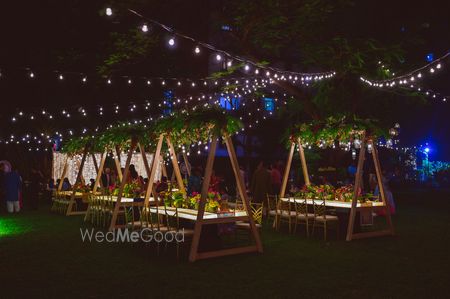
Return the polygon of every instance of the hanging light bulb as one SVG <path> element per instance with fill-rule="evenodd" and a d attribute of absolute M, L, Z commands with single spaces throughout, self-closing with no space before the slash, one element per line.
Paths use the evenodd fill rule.
<path fill-rule="evenodd" d="M 175 41 L 174 38 L 170 38 L 168 42 L 168 43 L 170 46 L 174 46 L 175 45 Z"/>
<path fill-rule="evenodd" d="M 111 84 L 112 83 L 110 79 L 108 79 L 107 82 L 107 84 Z"/>
<path fill-rule="evenodd" d="M 227 63 L 227 66 L 230 67 L 232 66 L 232 62 L 230 59 Z"/>
<path fill-rule="evenodd" d="M 143 24 L 141 28 L 142 32 L 145 32 L 143 33 L 148 32 L 148 26 L 145 24 Z"/>
<path fill-rule="evenodd" d="M 105 10 L 105 12 L 107 16 L 111 16 L 113 13 L 111 8 L 109 7 L 108 6 Z"/>
<path fill-rule="evenodd" d="M 246 70 L 244 71 L 249 71 L 250 67 L 247 63 L 244 68 Z"/>
<path fill-rule="evenodd" d="M 29 75 L 30 78 L 34 78 L 34 76 L 35 76 L 33 72 L 30 72 Z"/>
<path fill-rule="evenodd" d="M 60 74 L 59 77 L 60 80 L 63 80 L 64 78 L 62 74 Z"/>
<path fill-rule="evenodd" d="M 83 77 L 82 80 L 82 82 L 86 82 L 87 81 L 87 77 Z"/>
<path fill-rule="evenodd" d="M 200 47 L 198 46 L 196 46 L 194 50 L 195 55 L 196 54 L 199 54 L 200 52 Z"/>
<path fill-rule="evenodd" d="M 220 54 L 217 54 L 216 56 L 216 60 L 219 61 L 221 61 L 222 58 Z"/>

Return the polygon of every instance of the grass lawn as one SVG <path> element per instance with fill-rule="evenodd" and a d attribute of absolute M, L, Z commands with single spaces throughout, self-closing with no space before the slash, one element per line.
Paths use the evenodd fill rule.
<path fill-rule="evenodd" d="M 183 259 L 177 262 L 172 251 L 158 257 L 152 249 L 141 244 L 82 243 L 79 228 L 85 227 L 80 216 L 67 217 L 50 213 L 45 205 L 38 211 L 26 211 L 18 215 L 0 215 L 0 298 L 25 297 L 138 297 L 258 297 L 271 298 L 290 297 L 336 298 L 343 297 L 376 298 L 448 298 L 450 278 L 450 192 L 435 193 L 422 191 L 423 192 L 396 194 L 398 215 L 393 218 L 398 236 L 359 240 L 350 242 L 336 241 L 324 242 L 318 233 L 313 239 L 306 239 L 303 234 L 293 235 L 274 232 L 268 227 L 263 230 L 264 255 L 250 254 L 198 261 L 192 264 Z"/>

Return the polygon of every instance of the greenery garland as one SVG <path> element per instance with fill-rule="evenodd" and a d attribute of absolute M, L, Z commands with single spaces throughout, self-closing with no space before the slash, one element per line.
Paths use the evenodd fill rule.
<path fill-rule="evenodd" d="M 343 117 L 329 117 L 324 120 L 314 121 L 308 124 L 304 123 L 296 125 L 288 130 L 287 134 L 290 142 L 296 142 L 300 138 L 303 145 L 313 145 L 324 148 L 333 146 L 336 141 L 344 143 L 352 142 L 357 139 L 361 139 L 363 134 L 368 138 L 378 138 L 384 136 L 388 136 L 387 130 L 381 128 L 376 120 L 354 118 L 350 121 L 347 121 L 345 116 Z"/>
<path fill-rule="evenodd" d="M 131 140 L 134 139 L 147 148 L 154 148 L 158 137 L 162 134 L 169 136 L 174 146 L 183 145 L 189 145 L 193 143 L 200 142 L 206 143 L 214 136 L 232 135 L 239 131 L 242 127 L 242 122 L 236 118 L 227 114 L 222 110 L 218 108 L 204 108 L 189 112 L 178 112 L 157 120 L 152 125 L 144 124 L 140 124 L 120 123 L 109 128 L 96 136 L 90 136 L 74 137 L 66 141 L 62 148 L 62 152 L 73 154 L 77 154 L 82 152 L 87 144 L 90 152 L 103 152 L 106 147 L 118 146 L 123 149 L 129 148 L 131 144 Z"/>

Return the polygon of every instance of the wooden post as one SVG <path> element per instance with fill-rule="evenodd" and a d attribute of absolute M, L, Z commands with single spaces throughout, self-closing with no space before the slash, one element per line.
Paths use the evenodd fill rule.
<path fill-rule="evenodd" d="M 287 184 L 289 177 L 289 173 L 291 168 L 292 160 L 295 149 L 295 144 L 296 143 L 292 142 L 291 145 L 287 161 L 285 168 L 284 174 L 279 196 L 281 198 L 285 196 L 285 195 Z"/>
<path fill-rule="evenodd" d="M 118 213 L 121 205 L 121 201 L 123 192 L 127 179 L 129 172 L 129 166 L 130 166 L 133 153 L 137 145 L 137 141 L 134 137 L 131 141 L 131 143 L 127 158 L 126 163 L 124 170 L 123 178 L 121 181 L 120 187 L 119 188 L 119 192 L 117 197 L 117 201 L 114 207 L 114 208 L 109 229 L 110 231 L 114 230 L 114 229 L 116 225 Z"/>
<path fill-rule="evenodd" d="M 159 138 L 155 152 L 153 159 L 151 171 L 149 178 L 149 179 L 145 196 L 144 205 L 146 208 L 148 205 L 150 196 L 151 196 L 153 190 L 154 180 L 159 163 L 160 158 L 160 154 L 164 137 L 162 133 L 159 137 Z"/>
<path fill-rule="evenodd" d="M 347 241 L 351 241 L 352 239 L 353 232 L 355 219 L 356 215 L 356 211 L 358 198 L 358 190 L 361 185 L 362 176 L 363 168 L 365 157 L 365 136 L 363 135 L 361 139 L 361 146 L 358 160 L 357 171 L 355 176 L 354 193 L 350 212 L 346 239 Z"/>
<path fill-rule="evenodd" d="M 119 179 L 122 183 L 123 178 L 122 169 L 121 171 L 120 154 L 120 150 L 118 146 L 115 147 L 116 153 L 116 154 L 114 158 L 117 172 Z"/>
<path fill-rule="evenodd" d="M 247 213 L 251 231 L 257 247 L 258 252 L 262 253 L 263 249 L 258 230 L 254 222 L 252 212 L 246 190 L 244 182 L 244 178 L 242 177 L 239 169 L 237 157 L 235 151 L 232 140 L 229 136 L 224 137 L 226 146 L 228 151 L 233 170 L 234 174 L 237 179 L 238 186 L 238 190 L 245 207 Z"/>
<path fill-rule="evenodd" d="M 187 155 L 184 151 L 182 154 L 183 155 L 183 159 L 185 164 L 188 176 L 191 176 L 191 165 L 189 163 Z"/>
<path fill-rule="evenodd" d="M 372 146 L 372 152 L 373 160 L 376 172 L 378 185 L 379 189 L 379 193 L 383 202 L 385 206 L 385 210 L 387 223 L 390 231 L 393 236 L 395 233 L 392 221 L 390 208 L 390 204 L 386 197 L 385 192 L 383 181 L 382 182 L 383 177 L 382 173 L 378 154 L 378 150 L 373 142 L 373 140 L 369 141 Z"/>
<path fill-rule="evenodd" d="M 173 171 L 175 175 L 178 185 L 180 191 L 184 193 L 185 191 L 184 183 L 181 174 L 176 153 L 169 137 L 168 135 L 166 138 L 167 143 L 169 147 L 169 151 L 173 167 Z"/>
<path fill-rule="evenodd" d="M 298 140 L 299 152 L 302 168 L 305 184 L 305 185 L 309 186 L 310 185 L 310 181 L 305 157 L 304 150 L 303 146 L 302 146 L 300 138 Z"/>
<path fill-rule="evenodd" d="M 107 155 L 107 149 L 108 151 L 107 147 L 101 157 L 100 164 L 99 168 L 98 168 L 96 180 L 93 188 L 92 192 L 94 195 L 97 191 L 98 187 L 101 183 L 101 179 L 105 163 Z"/>
<path fill-rule="evenodd" d="M 140 151 L 142 157 L 146 172 L 148 178 L 150 176 L 150 172 L 151 172 L 147 157 L 143 146 L 139 143 L 138 142 L 138 147 Z"/>
<path fill-rule="evenodd" d="M 67 153 L 66 156 L 64 164 L 63 169 L 60 180 L 57 191 L 60 192 L 62 188 L 63 184 L 63 181 L 65 177 L 68 170 L 68 164 L 69 156 Z"/>
<path fill-rule="evenodd" d="M 191 246 L 189 257 L 189 261 L 194 262 L 197 257 L 198 247 L 202 228 L 202 224 L 208 192 L 212 170 L 213 170 L 213 166 L 217 144 L 217 137 L 213 135 L 212 141 L 210 145 L 210 149 L 207 160 L 202 187 L 201 194 L 197 216 L 197 218 L 194 229 L 194 233 L 192 241 Z"/>
<path fill-rule="evenodd" d="M 81 180 L 82 174 L 82 173 L 87 156 L 89 148 L 88 149 L 88 145 L 86 145 L 84 149 L 81 162 L 79 168 L 75 183 L 74 182 L 74 186 Z M 70 201 L 67 209 L 66 214 L 67 216 L 71 214 L 72 212 L 73 205 L 75 201 L 75 196 L 76 192 L 74 188 L 73 188 Z"/>

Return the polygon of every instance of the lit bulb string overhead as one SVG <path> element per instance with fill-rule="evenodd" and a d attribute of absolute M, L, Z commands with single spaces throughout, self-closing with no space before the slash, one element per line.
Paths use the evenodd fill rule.
<path fill-rule="evenodd" d="M 176 37 L 191 41 L 195 46 L 193 53 L 197 54 L 201 54 L 201 48 L 204 48 L 216 54 L 216 59 L 219 63 L 224 59 L 228 59 L 230 64 L 232 60 L 234 60 L 244 64 L 243 68 L 246 73 L 250 72 L 252 67 L 254 68 L 254 73 L 259 74 L 260 70 L 263 71 L 276 73 L 279 75 L 290 75 L 308 78 L 312 78 L 312 80 L 316 80 L 329 79 L 335 75 L 335 71 L 320 72 L 306 73 L 283 70 L 268 66 L 262 65 L 249 59 L 244 58 L 240 56 L 232 54 L 224 50 L 218 48 L 210 44 L 198 40 L 192 37 L 179 32 L 168 26 L 157 21 L 144 16 L 132 9 L 128 9 L 128 11 L 140 18 L 145 22 L 141 28 L 144 33 L 148 31 L 148 22 L 168 32 L 173 36 L 168 40 L 169 46 L 174 46 Z M 111 13 L 106 15 L 112 15 L 112 11 L 111 8 L 107 8 Z"/>
<path fill-rule="evenodd" d="M 370 86 L 380 88 L 392 88 L 398 86 L 408 86 L 408 84 L 413 84 L 418 81 L 422 80 L 428 75 L 432 75 L 441 70 L 442 70 L 444 64 L 446 59 L 450 58 L 450 52 L 428 64 L 422 67 L 409 72 L 406 74 L 392 78 L 381 80 L 373 80 L 365 78 L 361 76 L 360 80 Z"/>
<path fill-rule="evenodd" d="M 315 78 L 310 76 L 306 77 L 290 76 L 286 77 L 275 74 L 271 77 L 270 73 L 258 75 L 233 77 L 216 78 L 212 77 L 196 78 L 185 78 L 171 77 L 151 76 L 116 75 L 102 76 L 96 74 L 83 72 L 63 71 L 41 71 L 27 67 L 28 68 L 19 68 L 24 70 L 24 77 L 33 80 L 38 80 L 43 77 L 47 78 L 49 72 L 55 78 L 55 82 L 75 81 L 80 82 L 80 85 L 86 85 L 92 83 L 104 82 L 107 86 L 119 83 L 129 86 L 133 86 L 140 85 L 150 87 L 169 87 L 173 88 L 182 87 L 201 87 L 222 86 L 227 83 L 252 79 L 256 80 L 265 81 L 278 78 L 284 80 L 288 79 L 294 83 L 301 82 L 301 83 L 313 81 Z M 8 72 L 4 69 L 0 69 L 0 79 L 4 79 L 8 76 Z"/>
<path fill-rule="evenodd" d="M 157 105 L 163 110 L 172 107 L 184 111 L 194 110 L 201 106 L 206 107 L 213 105 L 221 106 L 219 97 L 227 100 L 232 106 L 232 99 L 238 99 L 242 101 L 242 107 L 247 107 L 246 102 L 251 102 L 250 107 L 255 108 L 254 102 L 260 101 L 262 107 L 257 107 L 253 114 L 259 116 L 263 119 L 267 118 L 263 112 L 264 108 L 261 99 L 249 98 L 250 92 L 245 96 L 239 93 L 229 92 L 231 93 L 215 93 L 212 95 L 204 95 L 196 97 L 189 97 L 189 101 L 185 100 L 186 104 L 196 100 L 197 104 L 193 107 L 189 108 L 182 106 L 183 100 L 179 98 L 175 98 L 171 100 L 166 99 Z M 33 142 L 40 144 L 48 143 L 53 144 L 55 139 L 61 140 L 67 136 L 77 135 L 78 130 L 68 128 L 64 129 L 60 128 L 51 132 L 34 134 L 30 132 L 19 134 L 16 132 L 5 138 L 4 140 L 0 139 L 0 143 L 7 144 L 29 144 Z M 81 135 L 89 134 L 98 131 L 100 126 L 96 125 L 94 129 L 83 128 L 79 129 Z M 143 105 L 134 103 L 127 106 L 130 113 L 136 112 Z M 244 121 L 246 127 L 252 128 L 262 120 L 260 119 Z M 148 116 L 144 121 L 150 122 L 159 117 L 164 117 L 164 111 L 158 116 Z M 142 123 L 144 120 L 128 119 L 116 120 L 131 123 Z M 83 117 L 87 117 L 86 109 L 78 106 L 77 110 Z M 64 119 L 70 114 L 69 109 L 64 109 L 60 112 Z M 273 99 L 277 103 L 286 104 L 288 99 L 283 98 L 279 101 L 277 96 Z M 146 101 L 143 111 L 150 109 L 150 102 Z M 98 108 L 99 115 L 104 115 L 105 111 L 102 106 Z M 242 114 L 251 116 L 253 112 L 242 111 Z M 51 115 L 48 111 L 42 110 L 42 115 Z M 114 105 L 115 112 L 119 112 L 119 105 Z M 272 111 L 268 111 L 267 116 L 273 115 Z M 104 127 L 106 128 L 114 126 L 110 124 Z M 19 115 L 24 116 L 24 112 L 19 112 Z M 230 110 L 239 110 L 234 107 Z M 240 120 L 245 120 L 241 116 Z M 32 128 L 36 129 L 35 124 Z M 37 118 L 31 118 L 32 121 Z M 263 97 L 267 96 L 263 93 Z M 63 134 L 64 131 L 68 133 Z M 253 123 L 248 122 L 253 121 Z"/>
<path fill-rule="evenodd" d="M 26 112 L 20 110 L 11 117 L 11 121 L 15 123 L 21 120 L 34 120 L 41 119 L 54 120 L 57 115 L 61 115 L 63 119 L 70 119 L 78 115 L 85 117 L 90 114 L 102 116 L 110 112 L 114 114 L 118 114 L 122 111 L 134 112 L 140 108 L 142 104 L 137 104 L 132 102 L 127 105 L 126 109 L 122 109 L 124 105 L 112 104 L 108 110 L 106 105 L 98 105 L 94 108 L 88 108 L 81 106 L 73 106 L 70 108 L 62 108 L 57 112 L 45 109 L 42 109 L 38 111 Z M 246 79 L 244 80 L 226 80 L 224 87 L 234 87 L 234 91 L 243 91 L 243 95 L 247 95 L 262 88 L 266 88 L 267 84 L 271 84 L 273 81 L 272 79 L 266 80 L 261 80 L 257 79 L 251 80 Z M 222 93 L 215 92 L 211 94 L 200 93 L 200 96 L 185 96 L 184 99 L 175 96 L 176 101 L 172 104 L 177 106 L 177 103 L 188 104 L 192 101 L 204 99 L 207 98 L 211 100 L 212 96 L 216 96 Z M 159 104 L 148 100 L 143 105 L 143 110 L 150 110 L 153 104 L 161 107 L 165 104 L 166 100 L 162 100 Z M 308 86 L 308 83 L 300 83 L 306 86 Z M 272 90 L 272 94 L 276 91 Z M 242 94 L 238 94 L 239 98 Z"/>

